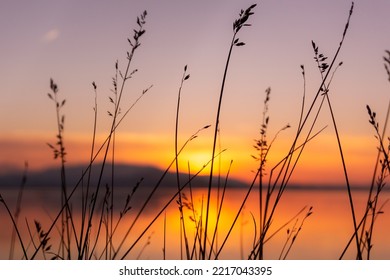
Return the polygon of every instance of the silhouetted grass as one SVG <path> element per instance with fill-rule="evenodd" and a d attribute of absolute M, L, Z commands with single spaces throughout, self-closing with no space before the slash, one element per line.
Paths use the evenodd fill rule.
<path fill-rule="evenodd" d="M 187 68 L 187 64 L 184 68 L 183 76 L 182 77 L 181 82 L 178 93 L 177 106 L 176 112 L 175 135 L 175 155 L 176 159 L 175 162 L 176 172 L 176 176 L 178 192 L 178 201 L 180 216 L 180 251 L 181 259 L 183 259 L 182 244 L 182 238 L 184 238 L 184 241 L 186 253 L 186 258 L 188 259 L 190 258 L 190 254 L 187 235 L 186 233 L 186 229 L 183 212 L 182 195 L 180 188 L 181 185 L 180 182 L 179 159 L 178 154 L 178 139 L 179 119 L 180 105 L 181 95 L 181 91 L 185 80 L 189 79 L 190 75 L 186 74 Z"/>
<path fill-rule="evenodd" d="M 30 220 L 26 222 L 29 236 L 26 240 L 22 235 L 18 221 L 25 178 L 23 179 L 15 213 L 11 209 L 0 194 L 0 202 L 4 205 L 13 225 L 10 254 L 10 258 L 14 258 L 14 248 L 17 236 L 24 259 L 126 259 L 133 252 L 136 245 L 140 246 L 135 258 L 141 258 L 145 250 L 153 245 L 151 228 L 157 220 L 164 218 L 162 258 L 166 259 L 167 251 L 173 247 L 180 249 L 180 259 L 219 259 L 227 245 L 250 196 L 258 189 L 258 213 L 252 214 L 254 240 L 252 248 L 243 254 L 249 259 L 265 259 L 265 244 L 281 232 L 287 232 L 285 243 L 281 249 L 279 259 L 287 259 L 307 219 L 315 210 L 307 205 L 275 229 L 276 212 L 307 144 L 315 139 L 325 128 L 315 130 L 319 115 L 323 112 L 324 106 L 328 106 L 343 169 L 353 225 L 352 236 L 340 258 L 352 244 L 356 244 L 356 259 L 370 258 L 375 224 L 378 215 L 383 213 L 379 198 L 390 170 L 389 147 L 385 142 L 387 123 L 390 111 L 390 102 L 382 133 L 374 111 L 368 106 L 369 122 L 373 126 L 379 145 L 379 152 L 364 214 L 359 221 L 357 217 L 339 129 L 330 96 L 332 80 L 342 62 L 338 62 L 338 57 L 346 37 L 354 7 L 352 3 L 339 45 L 330 60 L 320 49 L 316 43 L 312 42 L 314 57 L 320 76 L 320 83 L 312 101 L 308 103 L 305 69 L 302 64 L 303 90 L 302 101 L 295 134 L 289 150 L 276 165 L 268 166 L 268 159 L 281 132 L 291 127 L 285 124 L 273 137 L 269 137 L 271 88 L 266 90 L 260 124 L 259 135 L 254 144 L 256 153 L 253 157 L 258 163 L 258 167 L 226 232 L 220 232 L 221 218 L 225 210 L 232 160 L 226 175 L 218 174 L 218 187 L 216 187 L 215 161 L 224 151 L 221 147 L 217 150 L 217 141 L 221 139 L 220 118 L 228 72 L 234 48 L 246 45 L 236 37 L 243 27 L 251 26 L 247 22 L 254 13 L 255 4 L 240 12 L 238 18 L 233 23 L 233 33 L 224 67 L 216 113 L 210 159 L 198 170 L 192 171 L 188 162 L 188 179 L 181 176 L 184 172 L 179 168 L 180 156 L 184 149 L 188 149 L 188 144 L 196 139 L 202 131 L 208 129 L 210 124 L 195 131 L 180 147 L 179 142 L 179 127 L 183 84 L 190 76 L 185 65 L 178 92 L 176 110 L 174 140 L 174 157 L 157 181 L 143 198 L 138 209 L 131 207 L 144 179 L 137 181 L 122 203 L 113 199 L 116 192 L 115 169 L 117 127 L 150 88 L 145 89 L 131 106 L 123 112 L 124 90 L 137 69 L 132 69 L 132 60 L 141 45 L 141 38 L 145 33 L 146 11 L 138 17 L 132 38 L 128 39 L 129 46 L 124 70 L 116 60 L 111 94 L 108 98 L 113 107 L 107 113 L 111 119 L 111 126 L 103 143 L 99 147 L 96 142 L 98 111 L 96 82 L 92 83 L 95 98 L 90 155 L 86 166 L 76 184 L 71 187 L 66 181 L 66 148 L 64 138 L 65 117 L 61 110 L 65 103 L 59 96 L 59 87 L 51 78 L 49 98 L 54 102 L 57 128 L 55 144 L 48 144 L 56 158 L 60 160 L 61 203 L 58 211 L 48 226 L 44 227 L 37 216 L 32 227 Z M 149 208 L 153 207 L 152 202 L 171 168 L 175 168 L 176 180 L 176 191 L 165 200 L 149 222 L 136 234 L 135 229 Z M 180 225 L 180 240 L 175 244 L 166 244 L 168 219 L 165 211 L 175 202 L 178 206 Z M 195 209 L 192 186 L 193 180 L 209 167 L 207 187 L 199 209 Z M 390 52 L 386 51 L 389 57 L 384 57 L 386 70 L 390 79 Z M 212 223 L 211 201 L 217 201 L 216 216 Z M 131 211 L 131 221 L 126 220 L 126 230 L 119 234 L 119 228 Z M 104 172 L 110 172 L 111 178 L 109 183 L 102 182 Z M 76 205 L 80 206 L 81 220 L 76 222 Z M 189 224 L 194 228 L 194 235 L 190 237 Z M 81 200 L 76 200 L 75 193 L 80 193 Z M 97 157 L 102 157 L 102 161 L 97 166 Z M 98 175 L 93 175 L 93 169 L 98 169 Z M 189 198 L 183 190 L 190 192 Z M 56 239 L 57 234 L 59 238 L 58 245 Z"/>
<path fill-rule="evenodd" d="M 241 10 L 240 14 L 238 19 L 234 21 L 233 26 L 233 36 L 231 41 L 224 71 L 218 104 L 215 125 L 211 160 L 210 173 L 208 187 L 206 203 L 206 210 L 205 225 L 203 241 L 203 248 L 202 259 L 206 259 L 207 255 L 210 259 L 213 248 L 210 248 L 208 255 L 207 252 L 207 241 L 209 221 L 209 214 L 212 188 L 213 184 L 214 159 L 216 150 L 216 146 L 219 128 L 220 110 L 221 112 L 222 102 L 225 86 L 226 79 L 233 48 L 245 45 L 245 43 L 240 41 L 236 37 L 238 33 L 243 27 L 250 26 L 250 24 L 246 23 L 251 15 L 253 15 L 252 9 L 256 7 L 256 3 L 245 10 Z"/>
<path fill-rule="evenodd" d="M 16 206 L 14 214 L 14 219 L 15 223 L 18 227 L 18 222 L 20 214 L 22 202 L 22 199 L 27 179 L 28 167 L 28 162 L 25 162 L 25 168 L 23 173 L 19 191 L 17 199 Z M 12 231 L 10 245 L 11 243 L 9 255 L 9 259 L 13 259 L 14 254 L 16 233 L 17 227 L 13 227 Z"/>

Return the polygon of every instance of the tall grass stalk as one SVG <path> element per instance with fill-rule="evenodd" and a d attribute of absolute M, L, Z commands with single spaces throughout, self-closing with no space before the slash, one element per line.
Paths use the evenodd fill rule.
<path fill-rule="evenodd" d="M 111 210 L 107 212 L 107 216 L 106 221 L 107 219 L 106 230 L 106 237 L 108 240 L 108 237 L 112 235 L 113 227 L 114 211 L 113 206 L 114 208 L 114 198 L 115 190 L 114 192 L 115 186 L 114 188 L 115 182 L 114 183 L 115 173 L 115 154 L 116 134 L 116 130 L 115 130 L 112 135 L 113 135 L 111 153 L 111 195 L 110 193 L 111 199 L 111 203 L 110 208 Z M 117 89 L 118 81 L 118 72 L 119 74 L 118 66 L 118 62 L 117 60 L 115 69 L 116 67 L 115 75 L 113 79 L 113 84 L 114 88 L 112 91 L 114 94 L 114 99 L 113 103 L 115 109 L 118 104 L 118 87 Z M 109 253 L 111 259 L 111 257 L 113 247 L 112 240 L 110 242 L 110 248 Z M 108 99 L 113 100 L 111 97 Z M 118 111 L 119 115 L 120 111 Z"/>
<path fill-rule="evenodd" d="M 118 100 L 118 105 L 115 109 L 115 121 L 113 121 L 110 132 L 97 151 L 77 182 L 67 197 L 66 202 L 61 208 L 46 233 L 46 237 L 50 234 L 55 227 L 58 220 L 63 214 L 67 204 L 82 182 L 85 176 L 89 173 L 93 163 L 106 146 L 104 157 L 106 159 L 113 134 L 131 110 L 148 91 L 152 86 L 148 88 L 142 91 L 142 93 L 126 111 L 120 118 L 119 115 L 119 105 L 120 97 Z M 80 236 L 80 243 L 78 246 L 78 259 L 84 258 L 87 256 L 86 252 L 89 245 L 90 232 L 92 224 L 91 222 L 94 215 L 98 194 L 102 177 L 103 168 L 104 164 L 102 164 L 102 168 L 99 177 L 99 181 L 96 190 L 93 194 L 92 204 L 88 214 L 87 221 L 84 225 L 87 227 L 83 233 L 84 235 Z M 132 47 L 132 51 L 127 53 L 128 62 L 125 74 L 120 73 L 122 79 L 122 83 L 120 92 L 120 96 L 122 96 L 126 82 L 132 76 L 129 75 L 130 63 L 136 49 L 140 46 L 139 39 L 145 32 L 142 27 L 144 23 L 144 19 L 146 15 L 146 11 L 136 20 L 139 26 L 139 30 L 135 30 L 134 38 L 135 42 L 128 39 L 129 43 Z M 43 244 L 41 242 L 37 247 L 31 258 L 34 259 L 39 251 Z"/>
<path fill-rule="evenodd" d="M 201 248 L 201 229 L 202 231 L 201 224 L 201 220 L 202 219 L 198 220 L 196 211 L 194 205 L 193 193 L 191 181 L 191 168 L 189 160 L 187 163 L 188 173 L 188 186 L 190 195 L 189 202 L 187 206 L 191 213 L 190 219 L 194 224 L 195 230 L 193 245 L 192 247 L 190 259 L 198 259 L 201 254 L 200 253 L 202 249 Z M 202 206 L 202 212 L 203 210 L 203 204 Z M 197 249 L 197 245 L 199 249 L 198 251 Z"/>
<path fill-rule="evenodd" d="M 211 257 L 211 253 L 214 251 L 214 254 L 218 249 L 218 245 L 216 244 L 217 240 L 218 226 L 219 226 L 222 210 L 224 204 L 226 191 L 227 186 L 230 173 L 233 162 L 231 159 L 230 163 L 222 190 L 221 198 L 217 200 L 217 214 L 215 226 L 214 231 L 210 245 L 211 250 L 210 251 L 208 258 L 209 260 Z M 213 249 L 215 244 L 215 252 Z M 218 199 L 219 197 L 219 192 L 218 194 Z"/>
<path fill-rule="evenodd" d="M 343 151 L 340 137 L 336 121 L 335 115 L 329 95 L 330 89 L 330 85 L 332 81 L 334 74 L 337 70 L 342 64 L 341 61 L 333 72 L 331 77 L 328 83 L 324 83 L 322 90 L 323 99 L 325 98 L 326 102 L 327 102 L 331 117 L 336 137 L 343 169 L 344 176 L 347 188 L 348 196 L 351 209 L 353 223 L 355 231 L 357 231 L 357 225 L 355 212 L 350 183 Z M 315 54 L 315 59 L 319 68 L 322 80 L 325 78 L 323 74 L 328 67 L 327 63 L 325 61 L 328 59 L 323 54 L 319 54 L 318 48 L 313 41 L 313 47 Z M 361 251 L 359 246 L 357 244 L 357 258 L 362 259 Z M 356 234 L 355 239 L 357 243 L 359 243 L 359 239 Z"/>
<path fill-rule="evenodd" d="M 91 178 L 92 166 L 86 170 L 88 170 L 88 172 L 86 185 L 86 189 L 82 188 L 82 198 L 81 219 L 80 232 L 80 236 L 84 236 L 85 225 L 87 216 L 87 208 L 89 204 L 88 201 L 90 193 Z M 91 144 L 90 158 L 89 159 L 90 164 L 91 166 L 94 161 L 95 145 L 96 140 L 97 122 L 98 113 L 97 92 L 97 86 L 95 82 L 91 82 L 94 90 L 94 108 L 93 106 L 94 115 L 93 128 Z M 78 251 L 79 252 L 81 252 L 81 248 L 79 244 Z M 81 258 L 80 254 L 77 258 Z M 83 183 L 82 186 L 83 188 Z M 87 250 L 88 252 L 88 247 Z"/>
<path fill-rule="evenodd" d="M 325 95 L 328 103 L 328 107 L 329 107 L 335 132 L 337 139 L 338 146 L 341 159 L 343 168 L 343 171 L 347 187 L 348 196 L 351 209 L 353 223 L 355 233 L 356 231 L 355 238 L 357 246 L 357 259 L 362 259 L 362 255 L 361 250 L 359 244 L 359 238 L 357 232 L 357 224 L 354 204 L 352 196 L 351 188 L 345 160 L 341 142 L 337 126 L 336 121 L 330 100 L 328 93 L 328 89 L 326 89 Z"/>
<path fill-rule="evenodd" d="M 180 172 L 179 168 L 178 145 L 178 141 L 179 119 L 180 107 L 181 95 L 181 91 L 185 80 L 189 79 L 190 75 L 186 74 L 187 68 L 187 64 L 184 68 L 183 74 L 181 79 L 181 83 L 179 88 L 178 95 L 176 112 L 175 133 L 175 156 L 176 178 L 178 191 L 178 201 L 180 217 L 180 231 L 181 229 L 180 236 L 180 249 L 181 259 L 183 259 L 182 244 L 182 240 L 184 237 L 184 241 L 186 256 L 188 260 L 190 256 L 187 234 L 186 233 L 186 229 L 183 212 L 182 194 L 180 190 Z"/>
<path fill-rule="evenodd" d="M 384 133 L 381 135 L 379 128 L 379 124 L 376 119 L 376 114 L 367 104 L 367 110 L 370 118 L 369 122 L 374 128 L 375 132 L 379 145 L 378 149 L 381 154 L 381 159 L 379 160 L 380 166 L 380 174 L 376 180 L 376 193 L 372 198 L 374 188 L 373 185 L 370 189 L 369 196 L 371 196 L 367 203 L 367 207 L 368 211 L 371 215 L 371 221 L 367 230 L 364 226 L 367 219 L 366 216 L 363 223 L 362 233 L 364 230 L 365 236 L 364 242 L 362 242 L 362 246 L 366 248 L 367 252 L 367 258 L 369 260 L 372 246 L 372 240 L 374 224 L 377 215 L 382 213 L 377 212 L 378 205 L 379 195 L 385 186 L 385 179 L 388 175 L 390 171 L 390 164 L 389 160 L 390 148 L 389 144 L 385 149 L 384 139 Z"/>
<path fill-rule="evenodd" d="M 134 73 L 130 71 L 130 68 L 135 52 L 141 44 L 140 39 L 145 32 L 143 28 L 147 12 L 145 11 L 137 18 L 138 30 L 134 30 L 133 40 L 128 38 L 129 45 L 131 46 L 131 50 L 127 54 L 127 64 L 124 73 L 120 73 L 122 79 L 117 96 L 118 96 L 115 104 L 114 113 L 108 112 L 113 118 L 111 127 L 103 158 L 101 169 L 98 179 L 98 182 L 94 194 L 97 198 L 101 187 L 101 183 L 105 166 L 106 161 L 113 135 L 116 130 L 117 119 L 120 112 L 120 106 L 124 91 L 126 83 L 131 77 L 132 73 Z M 95 199 L 92 204 L 87 225 L 85 236 L 81 237 L 82 238 L 82 248 L 81 252 L 78 256 L 83 256 L 87 246 L 89 233 L 91 229 L 92 220 L 94 213 L 97 201 Z M 116 63 L 116 69 L 118 69 L 118 63 Z"/>
<path fill-rule="evenodd" d="M 390 171 L 389 162 L 389 150 L 384 148 L 385 146 L 383 142 L 387 130 L 388 122 L 390 115 L 390 101 L 389 101 L 386 115 L 383 128 L 381 135 L 377 132 L 380 143 L 380 149 L 379 149 L 374 171 L 372 183 L 370 189 L 367 205 L 369 209 L 375 177 L 377 172 L 378 164 L 380 161 L 381 165 L 381 172 L 379 177 L 377 181 L 377 190 L 376 195 L 374 199 L 374 207 L 372 207 L 372 211 L 373 215 L 371 219 L 371 224 L 367 236 L 368 240 L 372 241 L 373 232 L 375 219 L 377 214 L 376 211 L 379 195 L 384 186 L 384 181 Z M 390 51 L 386 50 L 387 57 L 385 56 L 383 57 L 384 61 L 384 66 L 388 77 L 388 81 L 390 81 Z M 370 259 L 370 252 L 372 247 L 370 243 L 368 245 L 367 259 Z M 381 151 L 382 151 L 383 157 L 382 161 L 379 160 Z M 363 236 L 363 230 L 362 233 Z"/>
<path fill-rule="evenodd" d="M 265 237 L 270 227 L 275 211 L 291 177 L 305 146 L 309 139 L 322 107 L 324 97 L 323 97 L 313 121 L 309 126 L 310 127 L 309 131 L 304 138 L 303 143 L 299 151 L 298 155 L 294 158 L 296 147 L 300 138 L 304 128 L 308 123 L 309 118 L 312 114 L 315 106 L 319 98 L 323 92 L 324 86 L 328 83 L 328 79 L 341 49 L 346 35 L 353 10 L 354 4 L 352 3 L 351 7 L 341 40 L 330 64 L 323 65 L 323 78 L 315 96 L 303 118 L 301 114 L 299 127 L 287 156 L 281 165 L 279 171 L 277 171 L 275 180 L 273 177 L 275 169 L 272 169 L 270 174 L 268 191 L 265 199 L 266 201 L 262 225 L 263 229 L 262 233 L 260 233 L 259 247 L 259 251 L 255 254 L 256 258 L 263 258 L 262 245 L 264 243 Z M 277 191 L 274 201 L 270 207 L 267 203 L 276 189 Z M 355 213 L 352 200 L 350 200 L 352 216 L 355 217 Z M 356 243 L 358 246 L 358 237 L 356 234 Z M 350 187 L 348 184 L 347 188 L 350 195 Z M 355 218 L 354 227 L 356 232 L 356 220 Z M 317 48 L 313 42 L 312 42 L 315 49 Z M 359 248 L 356 249 L 359 253 Z"/>
<path fill-rule="evenodd" d="M 24 165 L 24 171 L 23 173 L 19 191 L 18 194 L 14 216 L 15 223 L 18 227 L 18 222 L 20 214 L 22 201 L 23 194 L 27 179 L 28 167 L 28 162 L 26 161 Z M 17 228 L 13 227 L 12 229 L 10 245 L 9 258 L 11 261 L 14 257 L 14 255 L 16 236 L 16 232 Z"/>
<path fill-rule="evenodd" d="M 223 75 L 222 82 L 217 110 L 214 132 L 211 161 L 208 188 L 207 192 L 205 225 L 203 241 L 203 246 L 202 259 L 206 259 L 207 245 L 207 240 L 209 221 L 209 215 L 211 196 L 213 181 L 214 158 L 215 158 L 217 138 L 219 127 L 220 111 L 221 113 L 222 102 L 227 74 L 228 70 L 233 49 L 236 46 L 242 46 L 246 43 L 240 42 L 236 35 L 242 29 L 240 28 L 251 25 L 246 23 L 250 16 L 254 14 L 251 10 L 258 5 L 254 4 L 245 10 L 241 10 L 240 14 L 238 19 L 234 21 L 233 26 L 233 36 L 231 41 Z M 210 248 L 210 252 L 213 250 Z"/>
<path fill-rule="evenodd" d="M 360 230 L 360 244 L 362 252 L 366 249 L 366 258 L 370 260 L 372 245 L 373 233 L 375 221 L 378 215 L 382 213 L 381 210 L 377 211 L 376 210 L 378 206 L 379 195 L 383 189 L 385 183 L 384 181 L 390 171 L 389 160 L 389 150 L 385 148 L 384 140 L 387 129 L 389 117 L 390 117 L 390 101 L 389 101 L 382 131 L 379 130 L 379 124 L 376 119 L 376 114 L 368 105 L 366 106 L 369 117 L 369 122 L 375 131 L 375 137 L 379 143 L 378 151 L 374 167 L 373 174 L 369 190 L 365 211 L 357 229 Z M 390 51 L 385 50 L 388 57 L 384 56 L 384 66 L 388 77 L 388 81 L 390 81 Z M 351 243 L 352 237 L 350 238 L 339 258 L 339 260 L 343 258 Z M 380 173 L 377 177 L 378 170 L 380 170 Z M 367 230 L 367 223 L 369 224 L 369 228 Z"/>
<path fill-rule="evenodd" d="M 386 133 L 389 119 L 390 115 L 390 101 L 389 101 L 382 131 L 380 134 L 378 130 L 379 128 L 376 123 L 375 116 L 368 105 L 367 107 L 370 118 L 370 123 L 374 128 L 376 133 L 376 137 L 379 142 L 379 147 L 376 160 L 369 192 L 367 201 L 366 206 L 366 213 L 372 212 L 371 223 L 368 231 L 367 229 L 366 231 L 367 215 L 364 216 L 363 223 L 360 235 L 362 241 L 366 234 L 366 240 L 372 242 L 373 231 L 379 194 L 382 189 L 384 185 L 385 174 L 384 174 L 386 170 L 390 172 L 387 167 L 388 161 L 388 151 L 383 147 L 385 146 L 383 142 L 385 138 Z M 387 57 L 385 56 L 383 57 L 384 61 L 384 67 L 386 71 L 388 78 L 389 83 L 390 81 L 390 51 L 386 50 Z M 367 259 L 370 259 L 370 253 L 372 246 L 371 244 L 368 244 L 367 251 Z M 380 166 L 380 174 L 377 179 L 377 174 Z M 374 197 L 375 184 L 377 187 L 376 192 Z M 381 160 L 381 155 L 383 155 L 383 160 Z"/>
<path fill-rule="evenodd" d="M 78 243 L 77 236 L 72 213 L 71 208 L 69 204 L 68 197 L 68 193 L 66 181 L 66 174 L 65 170 L 66 154 L 64 142 L 64 135 L 65 115 L 61 115 L 61 110 L 66 103 L 65 99 L 59 101 L 59 90 L 57 84 L 50 78 L 50 87 L 52 92 L 48 93 L 48 97 L 52 100 L 55 105 L 56 112 L 57 134 L 56 136 L 57 140 L 55 146 L 48 143 L 48 145 L 53 151 L 54 155 L 54 159 L 60 158 L 61 164 L 61 204 L 65 206 L 65 212 L 62 213 L 61 230 L 61 246 L 59 254 L 65 259 L 65 254 L 68 259 L 71 259 L 71 230 L 73 235 L 76 239 L 76 243 Z"/>
<path fill-rule="evenodd" d="M 108 141 L 111 134 L 109 134 L 97 150 L 94 155 L 92 161 L 88 165 L 70 192 L 68 196 L 68 203 L 83 182 L 84 178 L 92 167 L 93 164 L 101 153 L 106 145 Z M 126 117 L 129 113 L 140 100 L 153 86 L 150 86 L 142 91 L 142 92 L 139 96 L 116 123 L 114 130 L 116 130 Z M 53 220 L 49 228 L 46 233 L 46 238 L 50 234 L 55 227 L 64 210 L 65 210 L 65 205 L 63 205 Z M 40 249 L 43 244 L 39 244 L 32 255 L 30 259 L 35 259 Z M 80 258 L 84 257 L 79 254 Z"/>
<path fill-rule="evenodd" d="M 191 178 L 184 184 L 180 188 L 165 204 L 148 225 L 144 229 L 142 232 L 123 255 L 121 258 L 123 260 L 130 252 L 134 247 L 136 245 L 155 222 L 167 208 L 176 198 L 180 192 L 182 192 L 184 188 L 188 186 L 193 179 L 194 179 L 211 163 L 211 159 L 201 167 L 198 172 L 191 176 Z M 150 194 L 149 196 L 139 212 L 133 222 L 126 234 L 127 236 L 131 230 L 145 207 L 146 207 L 147 202 L 150 200 L 151 196 Z M 161 183 L 164 178 L 175 161 L 177 159 L 174 159 L 167 168 L 163 175 L 162 175 L 160 179 L 153 189 L 152 194 Z M 202 130 L 209 127 L 208 125 L 200 130 L 187 140 L 186 142 L 179 151 L 179 155 L 182 150 L 183 150 L 185 146 L 189 141 L 193 140 L 197 133 Z"/>
<path fill-rule="evenodd" d="M 107 250 L 113 250 L 113 254 L 116 251 L 112 247 L 114 236 L 122 220 L 125 216 L 132 208 L 131 203 L 135 194 L 139 188 L 139 187 L 145 178 L 141 178 L 136 184 L 133 188 L 131 193 L 127 195 L 126 201 L 121 211 L 120 211 L 118 219 L 116 221 L 115 225 L 106 242 L 105 246 L 99 258 L 100 260 L 103 256 L 103 254 L 107 254 Z M 110 259 L 113 259 L 112 255 L 110 255 Z"/>

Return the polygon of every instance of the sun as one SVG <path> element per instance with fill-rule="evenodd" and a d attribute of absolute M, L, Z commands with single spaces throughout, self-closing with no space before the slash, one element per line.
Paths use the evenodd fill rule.
<path fill-rule="evenodd" d="M 211 159 L 211 153 L 210 153 L 206 151 L 191 151 L 179 156 L 179 166 L 182 171 L 182 172 L 189 171 L 192 173 L 195 173 L 200 172 L 200 174 L 204 175 L 208 173 L 209 171 Z"/>

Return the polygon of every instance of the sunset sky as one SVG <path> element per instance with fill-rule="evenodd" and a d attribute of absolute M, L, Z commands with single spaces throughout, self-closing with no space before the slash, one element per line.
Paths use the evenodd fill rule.
<path fill-rule="evenodd" d="M 98 138 L 100 144 L 107 134 L 111 120 L 107 113 L 112 107 L 109 99 L 115 61 L 119 59 L 119 68 L 124 69 L 128 48 L 127 37 L 133 36 L 137 16 L 147 9 L 146 32 L 141 39 L 141 46 L 136 52 L 132 67 L 139 70 L 129 82 L 121 106 L 124 112 L 145 89 L 153 85 L 119 127 L 117 141 L 117 160 L 121 162 L 147 164 L 165 168 L 174 156 L 174 138 L 177 95 L 184 66 L 188 65 L 188 73 L 192 76 L 185 82 L 182 92 L 179 133 L 179 140 L 182 145 L 192 133 L 209 124 L 213 125 L 189 145 L 180 159 L 183 168 L 190 162 L 195 171 L 210 159 L 216 110 L 226 57 L 233 33 L 232 24 L 241 9 L 245 9 L 254 3 L 258 4 L 249 20 L 252 26 L 243 28 L 237 36 L 247 45 L 233 50 L 221 115 L 221 147 L 226 150 L 223 154 L 223 161 L 227 163 L 234 159 L 232 175 L 249 181 L 258 164 L 252 159 L 254 139 L 258 139 L 266 88 L 271 87 L 269 110 L 270 119 L 268 136 L 271 140 L 276 132 L 288 123 L 292 127 L 279 135 L 270 154 L 268 166 L 272 166 L 286 154 L 298 124 L 303 88 L 300 65 L 305 65 L 307 102 L 311 102 L 322 79 L 314 60 L 311 40 L 315 41 L 322 53 L 331 58 L 338 47 L 352 1 L 342 0 L 280 0 L 248 1 L 217 0 L 181 1 L 177 0 L 59 1 L 46 0 L 28 1 L 2 0 L 0 4 L 0 165 L 3 173 L 13 168 L 21 168 L 27 160 L 31 170 L 57 165 L 46 143 L 55 143 L 56 125 L 54 105 L 48 97 L 50 77 L 58 84 L 61 97 L 67 101 L 63 109 L 65 116 L 65 134 L 64 139 L 68 154 L 68 165 L 88 161 L 93 124 L 94 91 L 91 82 L 96 81 L 98 98 Z M 384 50 L 390 49 L 390 37 L 388 33 L 390 25 L 390 2 L 386 0 L 367 1 L 357 0 L 347 35 L 338 60 L 343 62 L 332 82 L 330 95 L 346 157 L 348 171 L 354 184 L 362 184 L 370 182 L 376 155 L 376 144 L 365 107 L 368 103 L 378 115 L 378 120 L 382 125 L 389 100 L 390 86 L 383 65 Z M 327 129 L 309 144 L 292 179 L 295 183 L 343 183 L 341 163 L 329 112 L 325 106 L 315 131 L 328 124 Z"/>

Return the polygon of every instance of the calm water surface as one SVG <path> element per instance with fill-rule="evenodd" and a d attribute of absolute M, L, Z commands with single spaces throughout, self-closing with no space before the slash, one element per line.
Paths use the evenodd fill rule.
<path fill-rule="evenodd" d="M 270 234 L 297 214 L 303 207 L 307 206 L 306 210 L 265 244 L 265 259 L 278 259 L 287 238 L 287 230 L 294 230 L 294 222 L 296 231 L 309 207 L 313 207 L 313 214 L 306 219 L 300 232 L 289 254 L 286 259 L 338 259 L 353 231 L 352 217 L 346 191 L 338 190 L 287 190 L 277 208 Z M 163 259 L 164 223 L 164 218 L 166 214 L 166 259 L 180 259 L 180 232 L 178 207 L 175 200 L 152 226 L 127 257 L 131 259 Z M 27 222 L 34 233 L 34 220 L 38 220 L 42 225 L 43 229 L 47 229 L 51 221 L 58 211 L 59 199 L 57 191 L 45 189 L 26 191 L 23 198 L 22 209 L 19 220 L 19 227 L 26 244 L 31 252 L 32 248 L 27 227 Z M 252 215 L 258 220 L 258 193 L 253 191 L 220 257 L 222 259 L 237 259 L 246 258 L 251 250 L 255 233 Z M 374 234 L 372 254 L 371 259 L 390 259 L 390 218 L 387 205 L 383 205 L 383 214 L 378 217 Z M 246 191 L 235 189 L 229 189 L 226 195 L 226 201 L 223 207 L 218 235 L 217 244 L 221 244 L 239 208 Z M 170 196 L 167 190 L 157 194 L 143 213 L 125 243 L 124 248 L 133 242 L 161 208 Z M 0 233 L 0 258 L 6 260 L 9 256 L 10 240 L 12 224 L 6 213 L 4 206 L 0 205 L 1 228 Z M 134 218 L 134 214 L 141 200 L 137 198 L 134 203 L 134 208 L 130 210 L 122 221 L 118 230 L 116 244 L 119 244 L 120 236 L 124 236 Z M 367 198 L 367 193 L 363 191 L 354 191 L 353 196 L 358 219 L 362 216 Z M 193 192 L 195 215 L 199 217 L 206 192 L 199 189 Z M 188 218 L 194 216 L 193 212 L 184 207 L 187 233 L 191 243 L 195 235 L 195 224 Z M 14 209 L 18 190 L 2 189 L 1 193 L 11 208 Z M 127 195 L 122 192 L 117 192 L 115 198 L 121 208 Z M 76 225 L 80 220 L 80 210 L 74 201 L 75 219 Z M 354 259 L 356 254 L 353 245 L 344 258 Z M 50 237 L 54 249 L 58 235 L 55 230 Z M 216 205 L 211 206 L 211 222 L 215 221 Z M 21 258 L 20 246 L 16 243 L 15 259 Z M 384 202 L 390 197 L 390 193 L 384 192 L 380 201 Z M 98 252 L 102 251 L 102 244 L 98 245 Z M 186 197 L 190 197 L 189 191 L 185 191 Z"/>

